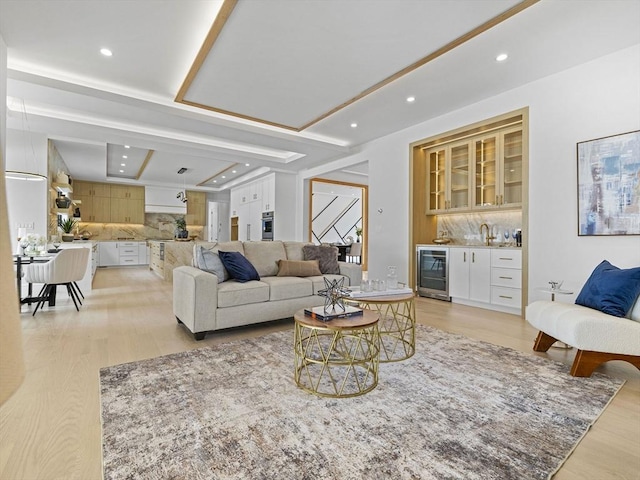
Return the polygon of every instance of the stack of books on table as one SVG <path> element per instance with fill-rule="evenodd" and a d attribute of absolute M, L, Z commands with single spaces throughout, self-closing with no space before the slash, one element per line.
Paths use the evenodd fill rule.
<path fill-rule="evenodd" d="M 328 321 L 337 318 L 345 318 L 355 316 L 359 316 L 363 315 L 363 309 L 351 306 L 346 306 L 344 311 L 340 308 L 336 308 L 335 312 L 330 310 L 325 312 L 325 306 L 320 306 L 318 307 L 308 308 L 304 310 L 305 314 L 306 315 L 318 320 L 324 321 Z"/>
<path fill-rule="evenodd" d="M 388 289 L 383 291 L 377 290 L 370 291 L 366 292 L 360 290 L 359 287 L 353 287 L 349 295 L 349 298 L 355 298 L 378 297 L 390 296 L 397 295 L 404 295 L 414 293 L 410 287 L 406 287 L 394 289 Z"/>

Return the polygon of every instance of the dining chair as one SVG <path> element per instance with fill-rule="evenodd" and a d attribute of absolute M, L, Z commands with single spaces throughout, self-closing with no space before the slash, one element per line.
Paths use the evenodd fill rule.
<path fill-rule="evenodd" d="M 65 285 L 68 293 L 73 301 L 76 308 L 79 312 L 78 302 L 82 304 L 80 297 L 81 293 L 76 283 L 84 277 L 86 270 L 90 252 L 88 248 L 71 248 L 60 251 L 50 262 L 35 264 L 29 264 L 24 267 L 24 278 L 27 283 L 42 283 L 44 284 L 40 292 L 36 298 L 37 304 L 32 315 L 34 316 L 40 307 L 53 296 L 55 297 L 58 285 Z"/>
<path fill-rule="evenodd" d="M 356 263 L 361 264 L 362 247 L 362 243 L 352 243 L 348 252 L 347 253 L 347 260 L 352 263 Z"/>

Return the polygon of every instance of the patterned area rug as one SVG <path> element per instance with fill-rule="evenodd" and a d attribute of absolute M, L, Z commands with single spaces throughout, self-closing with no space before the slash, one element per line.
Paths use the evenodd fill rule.
<path fill-rule="evenodd" d="M 547 479 L 558 469 L 624 382 L 598 374 L 586 379 L 570 377 L 567 365 L 418 325 L 416 355 L 406 361 L 380 365 L 379 386 L 365 396 L 348 399 L 325 399 L 303 392 L 293 382 L 293 331 L 284 332 L 102 369 L 101 375 L 104 469 L 104 479 L 389 479 Z"/>

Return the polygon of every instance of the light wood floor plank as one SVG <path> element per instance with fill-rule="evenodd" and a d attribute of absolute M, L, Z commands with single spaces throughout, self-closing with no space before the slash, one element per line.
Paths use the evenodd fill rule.
<path fill-rule="evenodd" d="M 0 480 L 72 479 L 83 480 L 100 480 L 102 475 L 99 368 L 265 334 L 275 331 L 292 329 L 292 321 L 286 320 L 208 335 L 204 341 L 198 343 L 176 322 L 172 312 L 172 286 L 162 281 L 145 268 L 113 268 L 98 270 L 92 291 L 78 313 L 69 299 L 61 296 L 57 306 L 37 313 L 34 318 L 25 306 L 22 315 L 27 376 L 22 386 L 0 409 Z M 640 480 L 640 373 L 630 365 L 620 362 L 610 362 L 597 370 L 611 376 L 628 379 L 626 383 L 556 476 L 555 480 Z M 549 353 L 536 353 L 531 350 L 537 332 L 517 316 L 421 298 L 416 301 L 417 318 L 420 323 L 558 361 L 570 365 L 576 350 L 550 349 Z"/>

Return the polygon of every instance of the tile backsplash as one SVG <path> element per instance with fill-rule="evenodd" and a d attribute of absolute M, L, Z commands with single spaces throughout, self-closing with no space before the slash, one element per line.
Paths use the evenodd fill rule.
<path fill-rule="evenodd" d="M 486 223 L 492 230 L 492 234 L 497 237 L 493 242 L 497 244 L 505 242 L 503 232 L 507 230 L 512 233 L 514 229 L 522 229 L 522 215 L 521 211 L 506 211 L 502 212 L 490 212 L 444 215 L 437 217 L 437 229 L 438 233 L 446 231 L 451 239 L 451 244 L 483 244 L 484 234 L 480 235 L 480 225 Z M 514 242 L 513 238 L 509 237 L 509 242 Z"/>
<path fill-rule="evenodd" d="M 80 222 L 79 227 L 79 233 L 90 233 L 92 240 L 114 240 L 128 238 L 137 240 L 150 239 L 164 239 L 168 240 L 174 238 L 175 224 L 175 220 L 183 215 L 175 214 L 153 213 L 145 213 L 145 225 L 130 224 L 94 223 Z M 198 226 L 186 225 L 190 236 L 197 235 L 197 239 L 204 240 L 204 226 Z"/>

